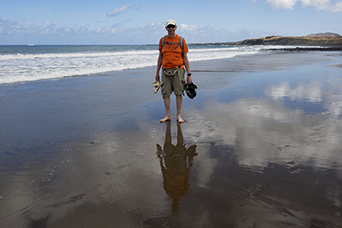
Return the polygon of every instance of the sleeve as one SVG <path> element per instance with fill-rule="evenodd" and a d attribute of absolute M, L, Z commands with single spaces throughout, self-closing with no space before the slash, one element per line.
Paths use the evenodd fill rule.
<path fill-rule="evenodd" d="M 159 45 L 158 50 L 161 51 L 162 49 L 161 45 L 162 41 L 162 37 L 159 42 Z"/>

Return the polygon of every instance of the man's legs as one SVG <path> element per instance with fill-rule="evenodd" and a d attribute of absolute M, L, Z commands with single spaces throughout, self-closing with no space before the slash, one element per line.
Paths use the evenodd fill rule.
<path fill-rule="evenodd" d="M 165 122 L 171 120 L 170 107 L 170 96 L 165 97 L 163 98 L 164 100 L 164 104 L 166 112 L 166 116 L 162 119 L 161 118 L 160 122 Z"/>
<path fill-rule="evenodd" d="M 162 119 L 161 118 L 160 122 L 165 122 L 171 120 L 170 107 L 171 102 L 170 97 L 171 96 L 165 96 L 166 94 L 171 94 L 173 92 L 176 94 L 181 94 L 176 96 L 177 116 L 177 120 L 179 123 L 183 123 L 184 121 L 181 117 L 181 113 L 183 97 L 182 96 L 183 92 L 184 78 L 185 69 L 180 69 L 174 77 L 168 77 L 163 74 L 162 75 L 162 80 L 164 83 L 162 89 L 162 93 L 165 97 L 163 98 L 164 100 L 164 104 L 166 112 L 166 116 Z"/>
<path fill-rule="evenodd" d="M 181 114 L 182 104 L 183 99 L 182 95 L 176 95 L 176 99 L 177 111 L 177 120 L 179 123 L 183 123 L 185 121 L 181 118 Z"/>

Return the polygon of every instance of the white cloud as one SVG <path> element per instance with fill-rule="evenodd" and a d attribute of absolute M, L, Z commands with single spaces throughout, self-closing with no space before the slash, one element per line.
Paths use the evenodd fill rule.
<path fill-rule="evenodd" d="M 269 3 L 276 8 L 280 8 L 291 9 L 292 11 L 293 7 L 297 1 L 298 0 L 267 0 L 268 4 Z"/>
<path fill-rule="evenodd" d="M 48 29 L 49 26 L 54 26 L 48 22 L 47 23 L 40 26 L 39 27 L 41 28 L 39 28 L 32 23 L 30 22 L 25 23 L 27 24 L 19 24 L 19 23 L 15 21 L 5 20 L 0 19 L 0 35 L 10 36 L 13 35 L 24 35 L 28 33 L 32 33 L 30 32 L 31 30 L 33 34 L 35 32 L 39 29 L 42 31 Z"/>
<path fill-rule="evenodd" d="M 319 10 L 331 10 L 329 9 L 333 6 L 330 5 L 330 0 L 301 0 L 302 4 L 303 7 L 312 6 L 316 7 Z"/>
<path fill-rule="evenodd" d="M 318 10 L 324 10 L 334 12 L 342 12 L 342 1 L 338 1 L 334 6 L 331 2 L 331 0 L 267 0 L 267 3 L 271 4 L 273 7 L 278 8 L 283 8 L 293 10 L 294 5 L 298 2 L 302 2 L 302 7 L 304 8 L 308 6 L 312 6 L 316 8 Z"/>
<path fill-rule="evenodd" d="M 195 30 L 197 27 L 197 25 L 193 25 L 181 24 L 180 26 L 182 30 L 189 30 L 187 31 Z"/>
<path fill-rule="evenodd" d="M 333 6 L 331 7 L 331 11 L 334 12 L 342 12 L 342 2 L 338 2 Z"/>
<path fill-rule="evenodd" d="M 128 4 L 126 5 L 125 5 L 121 7 L 115 9 L 115 10 L 107 12 L 106 16 L 109 17 L 111 17 L 116 16 L 120 14 L 125 10 L 133 6 L 131 5 L 133 4 Z"/>
<path fill-rule="evenodd" d="M 48 34 L 54 31 L 55 25 L 50 22 L 45 22 L 47 23 L 43 24 L 36 28 L 34 28 L 40 31 L 39 35 L 40 34 L 43 35 Z M 28 29 L 30 27 L 29 25 Z M 30 24 L 32 23 L 27 23 Z"/>
<path fill-rule="evenodd" d="M 163 22 L 152 23 L 139 27 L 126 27 L 121 23 L 103 26 L 93 24 L 79 24 L 60 27 L 51 22 L 36 24 L 32 22 L 20 22 L 0 19 L 0 40 L 5 44 L 10 44 L 14 43 L 19 44 L 24 43 L 29 41 L 33 43 L 47 44 L 51 43 L 55 44 L 64 43 L 72 44 L 76 43 L 80 44 L 90 42 L 99 44 L 106 43 L 128 44 L 149 43 L 157 43 L 160 37 L 166 34 Z M 202 42 L 217 42 L 238 41 L 248 38 L 261 37 L 273 33 L 271 32 L 266 32 L 250 31 L 242 29 L 233 30 L 221 29 L 218 30 L 208 25 L 203 27 L 191 24 L 181 24 L 178 29 L 177 34 L 185 37 L 187 42 L 191 43 Z"/>
<path fill-rule="evenodd" d="M 181 27 L 178 32 L 180 35 L 184 36 L 188 43 L 205 42 L 227 42 L 240 41 L 249 38 L 261 37 L 266 36 L 273 33 L 268 31 L 256 31 L 258 30 L 251 31 L 244 29 L 235 29 L 231 30 L 225 29 L 216 29 L 208 25 L 201 27 L 194 25 L 190 26 L 187 26 L 183 28 Z"/>

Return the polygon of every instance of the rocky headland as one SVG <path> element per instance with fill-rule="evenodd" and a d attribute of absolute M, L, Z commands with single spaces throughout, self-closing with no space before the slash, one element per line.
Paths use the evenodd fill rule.
<path fill-rule="evenodd" d="M 331 33 L 320 33 L 316 34 L 309 34 L 311 35 L 297 37 L 293 36 L 285 36 L 287 37 L 279 36 L 271 36 L 254 39 L 248 39 L 241 42 L 240 41 L 240 45 L 296 45 L 319 46 L 342 46 L 342 38 L 339 34 Z"/>
<path fill-rule="evenodd" d="M 342 36 L 338 34 L 334 33 L 330 33 L 320 33 L 310 34 L 306 36 L 270 36 L 253 39 L 247 39 L 242 41 L 234 42 L 225 42 L 205 43 L 201 43 L 189 44 L 192 45 L 265 45 L 265 49 L 263 50 L 282 51 L 298 52 L 305 51 L 342 51 Z M 285 48 L 269 48 L 266 46 L 278 46 L 289 46 Z M 300 47 L 290 47 L 292 46 L 302 46 Z"/>
<path fill-rule="evenodd" d="M 342 51 L 342 36 L 338 34 L 334 33 L 315 33 L 317 34 L 312 34 L 305 36 L 270 36 L 253 39 L 247 39 L 242 41 L 236 42 L 221 42 L 211 43 L 191 44 L 194 45 L 201 45 L 205 44 L 210 45 L 266 45 L 264 46 L 270 45 L 274 46 L 278 45 L 287 46 L 314 46 L 312 47 L 305 47 L 283 48 L 280 50 L 295 51 L 302 51 L 300 50 L 313 51 L 317 50 L 320 51 Z"/>

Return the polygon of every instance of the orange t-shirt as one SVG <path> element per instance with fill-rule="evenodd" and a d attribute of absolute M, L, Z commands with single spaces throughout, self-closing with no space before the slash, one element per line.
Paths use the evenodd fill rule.
<path fill-rule="evenodd" d="M 163 47 L 161 47 L 162 39 L 163 38 L 160 39 L 159 46 L 159 50 L 163 55 L 162 62 L 162 66 L 167 69 L 175 68 L 176 67 L 181 65 L 180 69 L 181 68 L 183 68 L 184 61 L 183 59 L 183 55 L 182 53 L 186 54 L 188 51 L 188 49 L 184 38 L 183 41 L 183 52 L 180 43 L 180 36 L 178 35 L 177 34 L 175 38 L 170 38 L 166 36 Z"/>

